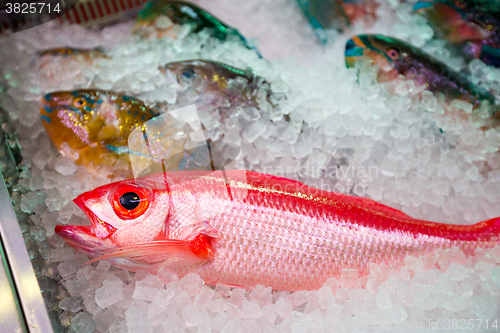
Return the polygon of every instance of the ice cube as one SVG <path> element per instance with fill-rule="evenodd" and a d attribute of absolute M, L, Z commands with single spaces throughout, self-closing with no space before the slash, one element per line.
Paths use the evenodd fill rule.
<path fill-rule="evenodd" d="M 22 195 L 20 207 L 22 211 L 30 214 L 35 208 L 41 204 L 46 200 L 47 196 L 45 193 L 41 192 L 32 192 L 30 191 Z"/>
<path fill-rule="evenodd" d="M 253 123 L 244 130 L 242 134 L 243 138 L 248 142 L 251 143 L 253 142 L 266 131 L 266 123 L 260 120 Z"/>
<path fill-rule="evenodd" d="M 461 310 L 466 308 L 467 303 L 465 299 L 462 297 L 453 297 L 448 300 L 442 303 L 442 307 L 447 310 L 451 312 L 457 312 Z"/>
<path fill-rule="evenodd" d="M 244 300 L 242 305 L 241 308 L 241 312 L 242 318 L 258 318 L 262 316 L 262 311 L 260 306 L 256 302 L 252 302 L 245 300 Z"/>
<path fill-rule="evenodd" d="M 90 280 L 91 283 L 96 286 L 99 287 L 103 284 L 102 283 L 106 277 L 107 273 L 109 270 L 111 266 L 111 264 L 104 260 L 100 260 L 102 261 L 99 261 L 94 271 Z"/>
<path fill-rule="evenodd" d="M 330 287 L 326 286 L 324 286 L 318 290 L 318 296 L 320 305 L 322 309 L 326 309 L 330 307 L 331 305 L 335 303 L 335 296 L 332 291 Z"/>
<path fill-rule="evenodd" d="M 76 273 L 79 267 L 79 265 L 78 261 L 74 260 L 68 260 L 70 261 L 65 261 L 60 263 L 58 266 L 58 270 L 60 274 L 63 278 L 69 277 L 71 275 Z"/>
<path fill-rule="evenodd" d="M 209 310 L 213 312 L 214 313 L 220 313 L 226 310 L 226 302 L 222 299 L 215 299 L 211 301 L 210 302 L 208 306 Z"/>
<path fill-rule="evenodd" d="M 261 306 L 263 306 L 268 305 L 272 303 L 272 293 L 271 295 L 272 290 L 271 287 L 267 287 L 267 288 L 261 285 L 257 285 L 250 293 L 250 300 L 255 301 Z"/>
<path fill-rule="evenodd" d="M 113 304 L 123 299 L 123 290 L 122 292 L 123 283 L 121 280 L 113 276 L 108 276 L 108 279 L 103 281 L 103 286 L 95 291 L 95 300 L 98 305 L 102 308 L 107 308 Z"/>
<path fill-rule="evenodd" d="M 158 272 L 157 276 L 164 284 L 168 284 L 172 282 L 178 281 L 179 279 L 178 277 L 173 271 L 166 267 L 162 267 Z"/>
<path fill-rule="evenodd" d="M 93 319 L 96 324 L 97 330 L 101 332 L 104 332 L 109 329 L 111 333 L 111 329 L 110 327 L 115 323 L 120 320 L 120 318 L 116 316 L 113 312 L 107 309 L 105 309 L 93 315 Z"/>
<path fill-rule="evenodd" d="M 155 276 L 148 276 L 144 279 L 136 282 L 135 285 L 136 287 L 133 293 L 132 298 L 139 300 L 148 301 L 153 301 L 158 293 L 164 286 L 163 282 Z"/>
<path fill-rule="evenodd" d="M 59 302 L 59 307 L 65 311 L 76 312 L 82 309 L 84 304 L 83 303 L 83 299 L 80 297 L 68 297 Z"/>
<path fill-rule="evenodd" d="M 241 307 L 242 304 L 245 297 L 246 290 L 244 289 L 235 288 L 232 292 L 230 298 L 229 297 L 229 302 L 237 306 L 237 307 Z"/>
<path fill-rule="evenodd" d="M 54 169 L 62 175 L 67 176 L 71 175 L 75 173 L 77 169 L 77 166 L 68 158 L 61 156 L 59 156 L 56 160 L 54 165 Z"/>
<path fill-rule="evenodd" d="M 138 332 L 151 333 L 153 332 L 153 328 L 150 323 L 146 316 L 144 316 L 140 308 L 134 306 L 126 311 L 125 310 L 126 321 L 129 331 L 134 332 Z"/>
<path fill-rule="evenodd" d="M 71 328 L 77 333 L 90 333 L 94 332 L 96 328 L 96 324 L 95 323 L 90 315 L 84 312 L 79 312 L 71 321 Z"/>
<path fill-rule="evenodd" d="M 192 273 L 191 273 L 179 280 L 179 282 L 180 286 L 191 296 L 193 296 L 199 292 L 202 288 L 204 284 L 204 282 L 199 276 L 199 275 Z"/>
<path fill-rule="evenodd" d="M 392 308 L 392 302 L 390 297 L 391 295 L 389 291 L 387 290 L 380 290 L 376 296 L 376 303 L 378 308 L 382 310 L 388 310 Z"/>
<path fill-rule="evenodd" d="M 51 262 L 58 262 L 72 260 L 74 259 L 74 250 L 71 248 L 62 248 L 58 249 L 54 249 L 50 251 L 48 261 Z"/>
<path fill-rule="evenodd" d="M 289 317 L 292 313 L 293 311 L 293 306 L 291 302 L 288 298 L 285 297 L 281 297 L 283 298 L 278 299 L 275 305 L 276 312 L 280 317 L 285 318 Z"/>
<path fill-rule="evenodd" d="M 308 292 L 306 291 L 297 291 L 293 293 L 292 293 L 289 298 L 292 303 L 293 307 L 297 307 L 307 302 L 308 298 L 307 299 Z"/>
<path fill-rule="evenodd" d="M 215 293 L 213 289 L 205 286 L 204 285 L 200 292 L 195 295 L 194 299 L 193 304 L 196 310 L 200 311 L 204 311 L 214 296 Z"/>
<path fill-rule="evenodd" d="M 153 302 L 155 304 L 164 310 L 165 310 L 170 303 L 176 293 L 172 290 L 170 289 L 168 290 L 159 290 Z"/>
<path fill-rule="evenodd" d="M 232 333 L 243 332 L 242 327 L 244 326 L 243 325 L 240 319 L 234 318 L 230 320 L 229 320 L 222 330 L 219 332 L 224 333 Z"/>
<path fill-rule="evenodd" d="M 451 263 L 446 272 L 447 275 L 454 281 L 460 281 L 468 277 L 469 275 L 468 271 L 463 267 L 465 266 L 455 263 Z"/>

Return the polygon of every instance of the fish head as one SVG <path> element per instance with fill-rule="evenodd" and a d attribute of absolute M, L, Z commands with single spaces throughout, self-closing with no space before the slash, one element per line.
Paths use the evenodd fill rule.
<path fill-rule="evenodd" d="M 159 68 L 166 77 L 168 81 L 174 85 L 178 91 L 194 90 L 196 92 L 200 94 L 204 92 L 206 88 L 217 86 L 218 82 L 216 81 L 217 75 L 217 69 L 212 62 L 203 60 L 185 60 L 187 61 L 171 62 Z"/>
<path fill-rule="evenodd" d="M 92 113 L 96 106 L 95 91 L 89 90 L 84 91 L 60 91 L 47 94 L 41 99 L 40 116 L 46 131 L 56 147 L 60 150 L 64 142 L 74 149 L 91 144 L 88 130 L 85 124 L 92 118 Z"/>
<path fill-rule="evenodd" d="M 199 195 L 212 198 L 215 192 L 228 193 L 222 174 L 210 178 L 210 172 L 202 171 L 185 171 L 183 172 L 161 173 L 153 174 L 133 180 L 126 180 L 102 186 L 79 196 L 73 200 L 85 213 L 91 222 L 88 226 L 57 225 L 54 232 L 64 239 L 70 246 L 96 260 L 109 259 L 116 265 L 133 270 L 142 269 L 154 271 L 163 266 L 187 266 L 197 265 L 213 258 L 212 241 L 219 235 L 206 219 L 211 213 L 220 214 L 226 209 L 221 205 L 209 210 L 200 210 Z M 207 175 L 212 181 L 208 188 L 201 177 Z"/>
<path fill-rule="evenodd" d="M 156 182 L 156 174 L 136 180 L 126 180 L 105 185 L 80 195 L 73 200 L 84 212 L 90 220 L 91 226 L 80 226 L 64 225 L 56 227 L 55 232 L 60 236 L 70 245 L 78 250 L 93 251 L 98 255 L 117 247 L 127 246 L 165 239 L 166 235 L 166 220 L 169 214 L 170 198 L 167 189 L 160 189 L 148 185 Z"/>
<path fill-rule="evenodd" d="M 403 74 L 403 65 L 408 55 L 407 50 L 412 47 L 401 41 L 383 36 L 379 35 L 359 35 L 351 38 L 346 42 L 345 57 L 346 65 L 348 68 L 356 66 L 357 63 L 363 66 L 369 65 L 375 67 L 377 71 L 377 78 L 379 82 L 385 82 L 395 79 L 399 74 Z"/>

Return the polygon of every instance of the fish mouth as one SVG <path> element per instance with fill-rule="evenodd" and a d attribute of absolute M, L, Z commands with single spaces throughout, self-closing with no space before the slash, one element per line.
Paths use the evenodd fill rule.
<path fill-rule="evenodd" d="M 91 226 L 62 225 L 57 225 L 55 228 L 55 233 L 65 240 L 67 244 L 90 257 L 98 257 L 110 249 L 115 248 L 110 239 L 101 239 L 95 236 Z"/>
<path fill-rule="evenodd" d="M 85 204 L 89 201 L 91 193 L 87 192 L 80 195 L 72 201 L 84 212 L 89 219 L 91 223 L 90 230 L 93 236 L 97 238 L 102 240 L 107 239 L 114 233 L 116 229 L 109 224 L 102 220 Z M 99 193 L 99 197 L 103 197 L 106 193 Z"/>
<path fill-rule="evenodd" d="M 87 255 L 90 257 L 96 257 L 101 255 L 107 251 L 114 248 L 115 246 L 109 236 L 114 232 L 114 228 L 100 219 L 87 207 L 85 203 L 88 198 L 86 192 L 73 200 L 84 212 L 92 224 L 83 226 L 79 225 L 57 225 L 55 228 L 55 233 L 64 239 L 70 246 Z"/>

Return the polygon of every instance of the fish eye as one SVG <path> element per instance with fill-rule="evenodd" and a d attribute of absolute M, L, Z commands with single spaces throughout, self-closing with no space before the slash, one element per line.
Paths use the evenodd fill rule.
<path fill-rule="evenodd" d="M 180 70 L 178 74 L 178 80 L 189 80 L 191 79 L 196 75 L 193 69 L 189 68 L 184 68 Z"/>
<path fill-rule="evenodd" d="M 138 217 L 142 215 L 147 209 L 149 205 L 149 195 L 146 190 L 136 186 L 129 185 L 125 185 L 116 190 L 112 198 L 114 210 L 118 217 L 125 219 L 133 219 Z"/>
<path fill-rule="evenodd" d="M 132 210 L 138 207 L 140 203 L 140 198 L 138 194 L 134 192 L 128 192 L 119 197 L 119 201 L 121 205 L 124 209 L 131 210 Z"/>
<path fill-rule="evenodd" d="M 85 105 L 86 103 L 84 99 L 82 98 L 77 98 L 76 100 L 75 98 L 74 105 L 77 107 L 81 107 Z"/>
<path fill-rule="evenodd" d="M 399 53 L 397 49 L 392 49 L 387 52 L 388 56 L 392 59 L 397 59 L 399 57 Z"/>

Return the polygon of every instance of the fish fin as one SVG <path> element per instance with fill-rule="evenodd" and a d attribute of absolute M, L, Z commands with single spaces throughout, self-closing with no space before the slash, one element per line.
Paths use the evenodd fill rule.
<path fill-rule="evenodd" d="M 350 196 L 338 193 L 325 191 L 310 187 L 300 182 L 284 178 L 271 175 L 265 175 L 250 171 L 246 171 L 247 182 L 256 187 L 260 187 L 274 189 L 281 192 L 285 189 L 290 194 L 308 195 L 318 197 L 322 197 L 328 200 L 350 204 L 354 206 L 363 207 L 368 210 L 390 217 L 407 220 L 413 220 L 415 219 L 401 211 L 379 203 L 371 199 L 360 197 Z M 225 171 L 229 178 L 232 172 L 233 171 Z"/>
<path fill-rule="evenodd" d="M 414 218 L 403 212 L 389 206 L 384 205 L 373 200 L 368 198 L 358 197 L 354 197 L 350 196 L 349 198 L 354 201 L 355 200 L 359 201 L 360 204 L 367 209 L 383 214 L 386 216 L 396 218 L 408 220 L 409 219 L 414 220 Z"/>
<path fill-rule="evenodd" d="M 189 266 L 202 263 L 213 258 L 214 254 L 210 244 L 209 237 L 204 234 L 199 234 L 190 240 L 163 240 L 120 247 L 107 252 L 107 253 L 88 262 L 91 263 L 100 260 L 120 257 L 135 261 L 146 263 L 149 265 L 159 265 L 172 267 Z"/>

